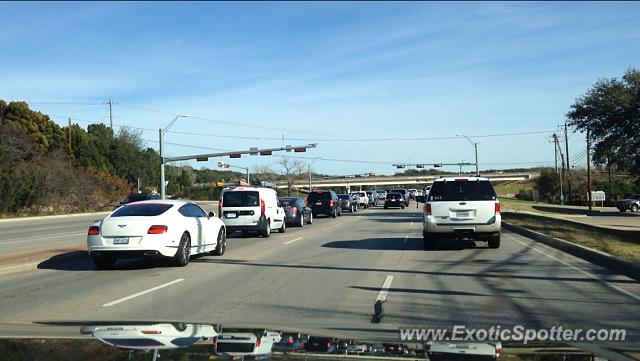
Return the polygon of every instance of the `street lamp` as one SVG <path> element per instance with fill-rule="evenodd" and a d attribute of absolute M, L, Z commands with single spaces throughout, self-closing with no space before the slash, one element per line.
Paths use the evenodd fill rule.
<path fill-rule="evenodd" d="M 476 174 L 477 176 L 481 175 L 479 173 L 478 160 L 478 152 L 477 147 L 478 143 L 474 141 L 470 138 L 467 136 L 463 134 L 458 134 L 457 137 L 463 137 L 473 145 L 475 150 L 475 158 Z"/>
<path fill-rule="evenodd" d="M 159 130 L 159 138 L 160 160 L 160 181 L 161 199 L 165 199 L 166 194 L 165 193 L 165 169 L 164 164 L 165 166 L 164 153 L 164 135 L 173 124 L 180 118 L 185 118 L 190 116 L 187 115 L 177 115 L 169 124 L 168 126 L 163 129 L 161 127 Z"/>
<path fill-rule="evenodd" d="M 217 163 L 218 167 L 225 168 L 235 168 L 244 170 L 246 173 L 247 182 L 250 186 L 250 178 L 249 168 L 247 167 L 243 167 L 231 165 L 227 163 L 221 161 Z"/>

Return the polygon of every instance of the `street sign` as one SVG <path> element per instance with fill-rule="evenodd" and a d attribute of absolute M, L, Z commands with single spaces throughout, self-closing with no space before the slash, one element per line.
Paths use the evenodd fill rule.
<path fill-rule="evenodd" d="M 593 201 L 604 202 L 606 199 L 605 192 L 603 191 L 593 191 L 591 192 L 592 196 L 591 197 L 591 201 Z M 587 192 L 587 196 L 588 198 L 588 194 Z"/>
<path fill-rule="evenodd" d="M 248 150 L 250 150 L 250 155 L 258 155 L 258 148 L 256 147 L 252 147 Z"/>

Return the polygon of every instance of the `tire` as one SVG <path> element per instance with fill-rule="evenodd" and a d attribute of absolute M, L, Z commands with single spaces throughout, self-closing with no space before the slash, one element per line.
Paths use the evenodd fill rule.
<path fill-rule="evenodd" d="M 384 209 L 388 209 L 388 205 L 387 207 L 385 204 Z"/>
<path fill-rule="evenodd" d="M 283 220 L 282 226 L 278 229 L 279 233 L 285 233 L 286 231 L 286 222 Z"/>
<path fill-rule="evenodd" d="M 342 210 L 341 207 L 338 211 L 338 216 L 342 216 Z"/>
<path fill-rule="evenodd" d="M 336 218 L 337 216 L 337 211 L 334 207 L 334 209 L 331 215 L 332 218 Z"/>
<path fill-rule="evenodd" d="M 299 221 L 297 225 L 299 227 L 303 227 L 305 224 L 305 217 L 303 212 L 300 213 Z"/>
<path fill-rule="evenodd" d="M 224 254 L 226 250 L 226 234 L 225 229 L 221 227 L 218 235 L 216 248 L 215 249 L 212 253 L 213 255 L 220 256 L 224 255 Z"/>
<path fill-rule="evenodd" d="M 270 237 L 271 233 L 270 222 L 270 220 L 266 220 L 265 222 L 265 226 L 263 228 L 260 232 L 260 233 L 263 238 L 267 238 Z"/>
<path fill-rule="evenodd" d="M 309 219 L 308 224 L 311 224 L 309 225 L 313 224 L 313 218 L 314 216 L 312 212 L 309 216 Z"/>
<path fill-rule="evenodd" d="M 356 205 L 353 205 L 355 206 L 351 206 L 353 207 L 353 211 L 351 212 L 357 212 L 358 210 Z"/>
<path fill-rule="evenodd" d="M 423 235 L 424 247 L 426 250 L 431 250 L 435 248 L 435 236 L 426 232 L 423 231 Z"/>
<path fill-rule="evenodd" d="M 174 266 L 182 267 L 186 266 L 189 262 L 190 258 L 190 247 L 191 249 L 190 237 L 188 233 L 184 232 L 181 237 L 177 252 L 172 258 L 172 262 Z"/>
<path fill-rule="evenodd" d="M 500 247 L 500 234 L 493 236 L 488 240 L 488 247 L 492 249 L 496 249 Z"/>
<path fill-rule="evenodd" d="M 114 257 L 106 256 L 92 256 L 92 260 L 97 269 L 112 269 L 116 259 Z"/>
<path fill-rule="evenodd" d="M 173 327 L 179 332 L 183 332 L 187 330 L 187 325 L 185 323 L 179 322 L 181 323 L 172 323 Z"/>
<path fill-rule="evenodd" d="M 403 205 L 401 205 L 401 209 L 405 209 L 405 206 Z"/>
<path fill-rule="evenodd" d="M 637 204 L 633 204 L 630 209 L 631 209 L 632 212 L 637 213 L 640 209 L 640 208 Z"/>

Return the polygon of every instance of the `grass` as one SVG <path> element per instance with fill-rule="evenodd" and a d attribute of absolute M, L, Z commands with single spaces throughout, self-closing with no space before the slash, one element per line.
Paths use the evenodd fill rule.
<path fill-rule="evenodd" d="M 551 204 L 533 202 L 507 198 L 500 198 L 501 207 L 506 211 L 526 211 L 554 215 L 577 215 L 581 214 L 583 215 L 588 213 L 587 209 L 571 208 L 565 208 Z"/>
<path fill-rule="evenodd" d="M 634 262 L 640 262 L 640 244 L 633 242 L 622 237 L 618 237 L 604 234 L 595 230 L 585 229 L 579 225 L 566 224 L 566 223 L 552 219 L 543 219 L 536 217 L 505 217 L 505 221 L 538 232 L 554 237 L 608 253 L 619 258 Z"/>
<path fill-rule="evenodd" d="M 523 191 L 530 194 L 533 189 L 534 182 L 531 178 L 527 180 L 507 182 L 495 185 L 495 190 L 499 197 L 505 197 L 508 195 L 517 195 L 521 191 Z"/>

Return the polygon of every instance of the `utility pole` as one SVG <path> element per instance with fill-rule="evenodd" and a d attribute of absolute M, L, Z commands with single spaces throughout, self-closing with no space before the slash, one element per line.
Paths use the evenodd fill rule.
<path fill-rule="evenodd" d="M 68 119 L 68 140 L 69 152 L 72 153 L 72 144 L 71 127 L 72 125 L 71 118 L 70 116 Z"/>
<path fill-rule="evenodd" d="M 557 143 L 557 137 L 555 133 L 552 135 L 553 139 L 554 148 L 555 166 L 555 172 L 558 173 L 558 166 Z"/>
<path fill-rule="evenodd" d="M 568 196 L 567 198 L 570 202 L 571 198 L 571 192 L 570 171 L 570 165 L 569 154 L 568 137 L 567 124 L 565 121 L 564 128 L 565 145 L 566 161 L 566 175 Z"/>
<path fill-rule="evenodd" d="M 587 135 L 586 139 L 587 147 L 586 155 L 587 165 L 587 180 L 588 200 L 588 207 L 591 212 L 592 208 L 592 198 L 591 177 L 590 152 L 590 131 L 587 127 Z"/>
<path fill-rule="evenodd" d="M 308 185 L 309 193 L 311 192 L 312 180 L 310 166 L 310 164 L 308 164 Z"/>
<path fill-rule="evenodd" d="M 159 140 L 160 162 L 160 190 L 161 198 L 165 200 L 165 166 L 163 149 L 164 137 L 164 133 L 162 128 L 160 128 L 159 131 Z"/>
<path fill-rule="evenodd" d="M 475 154 L 475 158 L 476 176 L 480 177 L 478 176 L 480 176 L 479 170 L 478 159 L 478 143 L 474 141 Z"/>
<path fill-rule="evenodd" d="M 106 103 L 109 107 L 109 111 L 110 127 L 113 131 L 113 127 L 112 110 L 112 99 L 109 99 Z"/>

